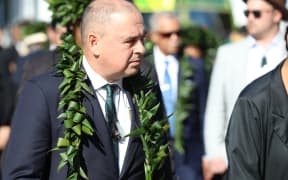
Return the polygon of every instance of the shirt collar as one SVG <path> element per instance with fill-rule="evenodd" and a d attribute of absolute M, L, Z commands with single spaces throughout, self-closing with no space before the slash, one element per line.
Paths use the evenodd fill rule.
<path fill-rule="evenodd" d="M 159 60 L 158 63 L 162 63 L 162 65 L 165 61 L 163 60 L 166 60 L 170 62 L 174 62 L 172 61 L 177 60 L 176 56 L 174 55 L 167 55 L 167 56 L 162 53 L 159 47 L 155 45 L 153 49 L 154 49 L 155 56 L 155 60 Z"/>
<path fill-rule="evenodd" d="M 102 77 L 92 69 L 87 60 L 85 56 L 83 56 L 83 60 L 82 63 L 85 70 L 87 74 L 87 75 L 91 82 L 94 89 L 97 90 L 103 87 L 105 85 L 110 83 Z M 122 79 L 117 81 L 116 81 L 111 84 L 117 84 L 122 90 L 123 86 Z"/>
<path fill-rule="evenodd" d="M 284 38 L 283 38 L 284 36 L 282 32 L 280 30 L 269 44 L 267 47 L 276 46 L 282 46 L 283 44 Z M 255 38 L 250 35 L 248 37 L 249 44 L 251 48 L 257 47 L 258 45 Z"/>

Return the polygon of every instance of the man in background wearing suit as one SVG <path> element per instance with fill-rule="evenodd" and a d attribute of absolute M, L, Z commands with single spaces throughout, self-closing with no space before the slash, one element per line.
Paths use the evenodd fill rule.
<path fill-rule="evenodd" d="M 167 115 L 174 114 L 169 118 L 170 128 L 169 136 L 173 147 L 172 154 L 176 176 L 182 180 L 201 180 L 202 178 L 201 159 L 204 152 L 202 133 L 202 126 L 204 110 L 204 106 L 202 106 L 200 101 L 202 100 L 206 101 L 206 91 L 201 89 L 201 86 L 205 80 L 201 77 L 194 75 L 199 72 L 195 72 L 192 64 L 189 64 L 189 58 L 184 59 L 181 50 L 181 26 L 177 16 L 173 13 L 169 12 L 157 12 L 152 15 L 150 19 L 150 28 L 149 37 L 154 45 L 150 52 L 148 52 L 144 62 L 151 64 L 155 68 L 146 70 L 154 80 L 158 81 L 162 92 L 162 97 Z M 175 129 L 175 123 L 178 119 L 175 115 L 177 103 L 181 103 L 179 100 L 181 95 L 187 91 L 184 92 L 180 90 L 180 85 L 184 86 L 186 89 L 189 85 L 192 90 L 193 83 L 195 85 L 188 97 L 185 97 L 185 101 L 190 103 L 187 112 L 182 112 L 181 115 L 188 113 L 183 123 L 182 137 L 184 152 L 180 152 L 174 148 L 176 130 Z M 181 65 L 182 61 L 187 61 L 189 71 L 193 71 L 194 73 L 184 78 L 183 74 L 187 73 Z"/>
<path fill-rule="evenodd" d="M 244 12 L 247 17 L 247 30 L 249 34 L 246 38 L 236 43 L 221 46 L 218 50 L 210 81 L 207 105 L 206 107 L 204 131 L 204 139 L 206 155 L 203 160 L 203 164 L 205 180 L 210 180 L 213 176 L 217 174 L 221 175 L 227 168 L 227 161 L 226 150 L 224 141 L 228 123 L 233 108 L 237 98 L 243 88 L 252 81 L 275 68 L 286 56 L 284 34 L 280 32 L 280 20 L 288 20 L 288 13 L 285 7 L 285 0 L 243 0 L 247 5 L 247 10 Z"/>
<path fill-rule="evenodd" d="M 94 91 L 94 95 L 86 93 L 83 102 L 89 119 L 94 130 L 93 135 L 82 144 L 81 149 L 87 175 L 90 180 L 114 180 L 118 179 L 133 180 L 145 180 L 144 163 L 145 157 L 142 143 L 139 136 L 122 137 L 141 125 L 136 104 L 132 100 L 129 88 L 125 86 L 130 77 L 138 73 L 141 61 L 145 51 L 143 41 L 145 36 L 143 19 L 138 9 L 128 1 L 122 0 L 95 0 L 85 10 L 81 23 L 81 34 L 83 54 L 84 54 L 82 64 L 87 76 L 83 81 Z M 56 145 L 57 139 L 63 135 L 64 126 L 63 121 L 57 118 L 59 114 L 58 107 L 60 93 L 58 88 L 64 77 L 55 76 L 55 72 L 37 77 L 27 82 L 20 96 L 12 123 L 11 137 L 8 144 L 4 167 L 4 179 L 45 179 L 62 180 L 66 178 L 67 172 L 67 165 L 58 173 L 57 168 L 60 161 L 59 151 L 50 151 Z M 111 114 L 106 113 L 105 101 L 108 101 L 109 86 L 115 86 L 113 98 L 116 112 L 115 117 L 118 121 L 116 129 L 120 129 L 121 141 L 116 142 L 119 148 L 117 152 L 112 141 L 110 126 L 106 121 Z M 171 179 L 171 174 L 168 157 L 162 168 L 156 170 L 157 178 L 163 175 L 163 179 Z"/>

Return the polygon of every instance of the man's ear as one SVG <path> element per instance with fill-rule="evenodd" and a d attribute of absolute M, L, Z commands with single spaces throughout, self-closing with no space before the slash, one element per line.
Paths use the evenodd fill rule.
<path fill-rule="evenodd" d="M 99 56 L 99 37 L 96 33 L 92 32 L 88 35 L 88 42 L 87 44 L 89 48 L 95 56 Z"/>
<path fill-rule="evenodd" d="M 153 43 L 156 43 L 158 41 L 158 37 L 156 33 L 157 32 L 151 32 L 147 34 L 149 35 L 148 36 Z"/>
<path fill-rule="evenodd" d="M 274 20 L 276 22 L 280 22 L 282 18 L 282 14 L 281 11 L 280 11 L 277 9 L 275 9 L 274 15 L 275 13 Z"/>

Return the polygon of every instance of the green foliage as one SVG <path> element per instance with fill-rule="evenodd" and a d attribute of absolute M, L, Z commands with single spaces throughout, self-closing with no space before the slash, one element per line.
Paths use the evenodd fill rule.
<path fill-rule="evenodd" d="M 87 115 L 86 110 L 82 103 L 84 96 L 84 92 L 88 93 L 93 94 L 92 90 L 88 87 L 84 80 L 86 75 L 86 74 L 81 66 L 82 58 L 82 50 L 75 43 L 73 36 L 67 33 L 63 36 L 63 43 L 59 51 L 62 56 L 57 62 L 56 66 L 57 70 L 58 68 L 57 75 L 65 76 L 62 82 L 59 86 L 61 97 L 58 107 L 59 110 L 63 109 L 63 113 L 62 113 L 57 117 L 63 120 L 65 129 L 64 133 L 64 137 L 59 137 L 56 147 L 52 150 L 64 150 L 60 154 L 61 160 L 58 166 L 58 171 L 60 171 L 66 164 L 68 168 L 67 179 L 68 180 L 88 179 L 85 171 L 84 165 L 81 160 L 82 159 L 81 150 L 82 140 L 88 136 L 92 136 L 94 131 L 90 123 Z"/>
<path fill-rule="evenodd" d="M 194 90 L 195 85 L 191 78 L 193 75 L 193 68 L 191 64 L 190 65 L 189 60 L 187 56 L 185 56 L 181 59 L 180 64 L 181 74 L 179 87 L 178 100 L 176 105 L 175 116 L 175 133 L 174 146 L 176 150 L 180 153 L 184 154 L 184 146 L 183 135 L 184 127 L 183 129 L 184 123 L 184 121 L 188 118 L 190 110 L 193 108 L 193 104 L 191 104 L 191 99 L 194 94 L 193 90 Z"/>
<path fill-rule="evenodd" d="M 94 130 L 90 124 L 85 108 L 82 103 L 84 96 L 84 91 L 93 94 L 92 92 L 84 81 L 86 74 L 81 66 L 82 58 L 82 50 L 76 44 L 72 34 L 67 33 L 62 36 L 63 44 L 60 48 L 61 59 L 59 59 L 56 65 L 58 75 L 65 76 L 59 87 L 61 94 L 61 99 L 57 108 L 64 111 L 58 117 L 59 119 L 63 119 L 65 128 L 64 137 L 59 137 L 57 145 L 53 150 L 64 150 L 60 154 L 61 160 L 58 166 L 58 170 L 61 170 L 66 164 L 68 168 L 68 171 L 66 179 L 69 180 L 88 179 L 81 160 L 81 147 L 83 139 L 84 138 L 92 135 Z M 75 23 L 81 18 L 85 8 L 90 2 L 90 0 L 46 0 L 49 4 L 49 8 L 52 12 L 52 20 L 58 24 L 69 27 L 68 26 Z"/>
<path fill-rule="evenodd" d="M 187 26 L 183 28 L 183 32 L 182 36 L 183 46 L 192 45 L 199 47 L 203 54 L 203 58 L 205 62 L 205 67 L 209 75 L 210 71 L 211 73 L 212 65 L 213 65 L 217 49 L 221 42 L 212 31 L 209 31 L 208 29 L 198 26 Z"/>
<path fill-rule="evenodd" d="M 152 180 L 154 171 L 160 169 L 164 164 L 165 160 L 168 155 L 168 144 L 163 142 L 163 140 L 167 134 L 169 127 L 168 120 L 167 122 L 168 117 L 161 120 L 154 120 L 154 118 L 159 109 L 160 104 L 157 100 L 155 93 L 152 92 L 151 88 L 153 87 L 154 83 L 146 77 L 139 75 L 133 80 L 134 84 L 132 91 L 134 101 L 138 106 L 141 124 L 141 127 L 130 133 L 128 136 L 140 136 L 143 145 L 143 149 L 145 154 L 145 161 L 144 165 L 145 175 L 146 180 Z M 138 84 L 135 87 L 135 82 Z"/>
<path fill-rule="evenodd" d="M 63 26 L 69 25 L 70 24 L 75 24 L 81 17 L 84 11 L 86 6 L 92 1 L 90 0 L 46 0 L 49 4 L 49 10 L 51 10 L 53 12 L 52 17 L 53 20 Z"/>
<path fill-rule="evenodd" d="M 183 29 L 183 44 L 186 45 L 195 45 L 199 47 L 200 49 L 205 51 L 206 49 L 213 48 L 217 47 L 219 45 L 219 41 L 213 33 L 207 29 L 199 26 L 188 26 L 184 28 Z"/>

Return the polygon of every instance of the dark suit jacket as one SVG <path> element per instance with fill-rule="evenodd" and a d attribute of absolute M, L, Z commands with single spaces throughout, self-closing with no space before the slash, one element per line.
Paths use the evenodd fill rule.
<path fill-rule="evenodd" d="M 54 76 L 55 72 L 40 76 L 28 81 L 24 87 L 18 103 L 12 123 L 12 131 L 5 158 L 3 176 L 5 180 L 20 179 L 42 179 L 61 180 L 65 179 L 67 169 L 63 168 L 58 174 L 57 167 L 60 161 L 59 151 L 50 151 L 56 144 L 58 138 L 63 136 L 64 127 L 63 120 L 58 119 L 59 112 L 57 109 L 60 97 L 58 87 L 63 78 Z M 144 154 L 142 144 L 140 138 L 135 136 L 131 137 L 129 143 L 120 177 L 116 176 L 115 163 L 113 156 L 113 150 L 103 114 L 96 96 L 86 94 L 83 103 L 91 120 L 92 125 L 95 130 L 94 135 L 84 142 L 82 153 L 88 173 L 89 180 L 112 180 L 121 179 L 136 180 L 145 179 L 144 170 Z M 140 126 L 140 122 L 138 118 L 137 108 L 133 103 L 131 97 L 128 97 L 132 108 L 132 129 Z M 169 166 L 167 169 L 161 169 L 158 173 L 167 175 L 164 179 L 171 179 Z"/>
<path fill-rule="evenodd" d="M 185 120 L 184 125 L 184 139 L 186 156 L 188 161 L 197 166 L 201 166 L 201 160 L 204 153 L 203 134 L 203 118 L 205 110 L 205 106 L 207 94 L 208 87 L 205 75 L 204 64 L 200 62 L 192 62 L 192 59 L 188 59 L 192 65 L 193 70 L 194 74 L 190 78 L 196 85 L 193 93 L 190 100 L 189 100 L 193 106 L 192 110 L 189 113 L 189 118 Z M 154 57 L 152 51 L 146 55 L 141 67 L 143 72 L 150 74 L 150 78 L 158 82 L 158 79 L 154 62 Z M 178 81 L 181 81 L 181 68 L 179 71 L 179 77 Z M 180 55 L 178 59 L 181 59 Z"/>

